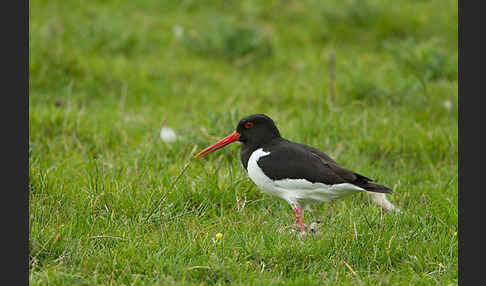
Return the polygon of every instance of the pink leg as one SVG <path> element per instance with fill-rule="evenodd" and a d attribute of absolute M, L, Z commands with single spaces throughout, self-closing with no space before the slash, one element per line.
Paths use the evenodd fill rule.
<path fill-rule="evenodd" d="M 296 219 L 295 224 L 299 224 L 300 230 L 301 232 L 305 230 L 304 224 L 303 221 L 303 213 L 301 208 L 299 207 L 295 207 L 294 210 L 296 215 Z"/>

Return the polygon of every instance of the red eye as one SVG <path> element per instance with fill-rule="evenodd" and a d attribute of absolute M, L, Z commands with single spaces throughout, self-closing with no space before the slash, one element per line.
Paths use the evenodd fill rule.
<path fill-rule="evenodd" d="M 244 127 L 248 129 L 253 127 L 255 125 L 251 122 L 247 122 L 243 125 L 246 126 Z"/>

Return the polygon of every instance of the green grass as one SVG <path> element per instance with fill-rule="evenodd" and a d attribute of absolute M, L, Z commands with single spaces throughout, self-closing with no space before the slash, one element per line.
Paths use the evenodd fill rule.
<path fill-rule="evenodd" d="M 311 1 L 98 1 L 40 1 L 30 1 L 29 108 L 29 165 L 30 203 L 29 222 L 30 284 L 35 285 L 236 285 L 458 285 L 458 226 L 457 1 Z M 285 138 L 317 147 L 347 167 L 395 189 L 396 193 L 388 198 L 403 211 L 397 214 L 384 213 L 362 193 L 337 202 L 315 205 L 313 213 L 305 213 L 305 222 L 323 220 L 320 236 L 303 239 L 281 228 L 293 223 L 293 213 L 286 202 L 264 195 L 248 178 L 239 160 L 239 143 L 192 162 L 172 190 L 171 185 L 194 153 L 232 132 L 240 118 L 251 113 L 265 113 L 273 118 Z M 335 100 L 329 100 L 329 54 L 336 53 Z M 164 124 L 174 129 L 180 137 L 176 144 L 162 142 L 158 133 Z M 214 238 L 219 231 L 224 235 L 220 242 Z"/>

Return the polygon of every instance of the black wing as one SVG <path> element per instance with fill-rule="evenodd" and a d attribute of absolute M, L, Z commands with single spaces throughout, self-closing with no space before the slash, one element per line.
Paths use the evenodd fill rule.
<path fill-rule="evenodd" d="M 371 183 L 372 180 L 364 176 L 343 167 L 327 155 L 320 151 L 312 147 L 306 145 L 295 143 L 287 140 L 285 144 L 279 144 L 272 146 L 272 150 L 270 154 L 261 158 L 257 163 L 266 175 L 274 180 L 287 179 L 305 179 L 313 183 L 319 182 L 329 185 L 344 183 L 350 183 L 370 191 L 376 192 L 391 193 L 392 190 L 384 186 L 373 183 Z"/>

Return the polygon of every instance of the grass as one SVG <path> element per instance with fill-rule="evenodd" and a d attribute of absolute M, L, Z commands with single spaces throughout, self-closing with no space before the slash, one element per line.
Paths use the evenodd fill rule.
<path fill-rule="evenodd" d="M 457 120 L 457 1 L 337 1 L 154 1 L 54 1 L 30 1 L 29 108 L 29 169 L 30 201 L 29 224 L 29 272 L 31 285 L 172 285 L 458 285 Z M 293 223 L 293 214 L 286 202 L 265 195 L 248 179 L 240 162 L 237 143 L 199 160 L 192 161 L 172 190 L 171 185 L 194 153 L 232 132 L 241 117 L 254 113 L 265 113 L 273 118 L 285 138 L 317 147 L 344 165 L 396 190 L 389 199 L 403 211 L 397 214 L 384 213 L 362 193 L 337 202 L 316 205 L 312 213 L 305 213 L 305 222 L 323 220 L 320 236 L 303 239 L 281 228 Z M 179 135 L 177 143 L 164 143 L 159 136 L 161 126 L 171 126 Z M 329 81 L 329 54 L 336 53 L 336 83 Z M 335 101 L 328 98 L 330 84 L 336 84 Z"/>

